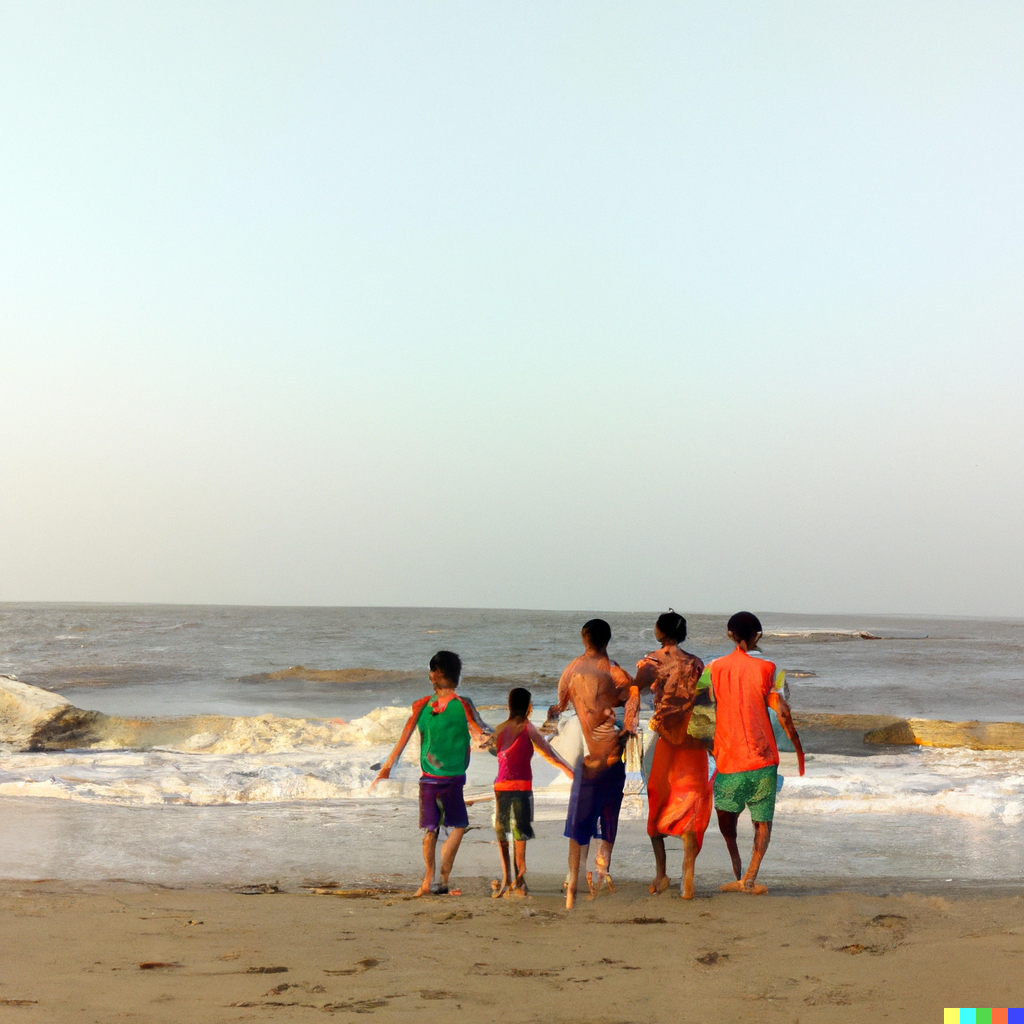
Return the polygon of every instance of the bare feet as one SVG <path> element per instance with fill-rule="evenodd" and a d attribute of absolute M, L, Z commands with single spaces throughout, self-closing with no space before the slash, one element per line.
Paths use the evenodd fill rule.
<path fill-rule="evenodd" d="M 509 887 L 506 881 L 499 882 L 496 878 L 491 882 L 492 898 L 499 898 L 507 894 Z"/>
<path fill-rule="evenodd" d="M 649 887 L 650 894 L 655 895 L 659 894 L 667 889 L 671 883 L 667 875 L 662 875 L 657 877 L 656 877 Z"/>
<path fill-rule="evenodd" d="M 738 881 L 727 883 L 720 886 L 720 891 L 725 892 L 738 892 L 751 895 L 763 895 L 768 893 L 767 886 L 755 883 L 745 883 L 742 879 Z"/>
<path fill-rule="evenodd" d="M 517 881 L 517 883 L 509 889 L 508 896 L 515 898 L 524 898 L 529 895 L 528 888 L 525 879 L 522 878 Z"/>
<path fill-rule="evenodd" d="M 692 900 L 695 894 L 695 890 L 692 882 L 683 886 L 680 893 L 680 898 L 684 900 Z"/>
<path fill-rule="evenodd" d="M 430 892 L 430 883 L 424 881 L 420 886 L 413 894 L 414 898 L 422 897 Z"/>
<path fill-rule="evenodd" d="M 590 892 L 587 899 L 592 900 L 596 899 L 602 887 L 607 887 L 609 893 L 614 893 L 614 885 L 611 876 L 603 873 L 599 871 L 596 883 L 594 881 L 592 872 L 587 872 L 587 879 Z"/>
<path fill-rule="evenodd" d="M 576 893 L 570 888 L 566 886 L 566 910 L 574 910 L 576 899 Z"/>

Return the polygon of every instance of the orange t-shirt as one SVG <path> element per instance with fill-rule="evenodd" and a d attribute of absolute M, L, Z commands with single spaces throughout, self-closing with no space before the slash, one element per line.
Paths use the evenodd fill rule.
<path fill-rule="evenodd" d="M 710 672 L 716 707 L 716 721 L 713 753 L 719 773 L 734 773 L 754 770 L 779 764 L 779 757 L 771 721 L 767 710 L 766 699 L 773 689 L 776 665 L 768 661 L 752 657 L 737 647 L 734 652 L 711 663 Z"/>

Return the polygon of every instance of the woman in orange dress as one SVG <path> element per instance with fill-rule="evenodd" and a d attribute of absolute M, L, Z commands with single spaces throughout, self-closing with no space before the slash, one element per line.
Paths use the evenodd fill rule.
<path fill-rule="evenodd" d="M 653 691 L 655 711 L 649 725 L 657 737 L 647 784 L 649 803 L 648 830 L 655 856 L 657 873 L 650 887 L 650 893 L 661 893 L 671 884 L 666 869 L 665 836 L 670 835 L 682 836 L 684 854 L 681 898 L 692 899 L 694 894 L 694 867 L 710 817 L 713 804 L 712 785 L 708 775 L 708 755 L 703 742 L 688 735 L 687 729 L 704 665 L 701 659 L 682 650 L 678 644 L 686 638 L 686 620 L 672 610 L 658 617 L 654 635 L 662 647 L 646 656 L 637 665 L 636 685 L 641 689 L 648 687 Z"/>

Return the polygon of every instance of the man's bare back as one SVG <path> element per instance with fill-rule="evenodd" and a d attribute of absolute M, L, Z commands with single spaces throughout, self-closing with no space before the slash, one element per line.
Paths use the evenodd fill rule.
<path fill-rule="evenodd" d="M 613 765 L 621 759 L 621 735 L 635 731 L 639 708 L 639 702 L 635 692 L 630 696 L 631 677 L 605 654 L 588 652 L 574 659 L 566 668 L 559 681 L 558 702 L 549 709 L 549 719 L 558 716 L 571 702 L 580 722 L 586 747 L 583 763 L 585 774 L 591 774 Z M 621 734 L 615 723 L 615 708 L 626 704 L 626 718 Z"/>

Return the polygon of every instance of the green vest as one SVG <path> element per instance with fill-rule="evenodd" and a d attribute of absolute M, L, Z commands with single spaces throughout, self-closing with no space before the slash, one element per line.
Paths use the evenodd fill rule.
<path fill-rule="evenodd" d="M 422 709 L 417 724 L 421 737 L 420 761 L 422 773 L 436 776 L 453 777 L 463 775 L 469 763 L 470 749 L 470 736 L 465 709 L 457 697 L 452 697 L 441 714 L 435 714 L 430 701 Z"/>

